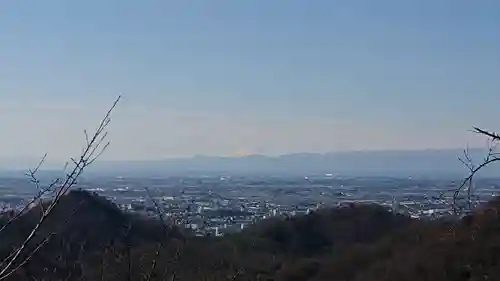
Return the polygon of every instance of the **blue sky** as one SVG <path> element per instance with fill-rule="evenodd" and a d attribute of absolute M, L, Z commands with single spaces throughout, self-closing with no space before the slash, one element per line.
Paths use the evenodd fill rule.
<path fill-rule="evenodd" d="M 0 128 L 9 136 L 0 149 L 0 157 L 34 157 L 47 152 L 56 159 L 63 159 L 74 154 L 82 143 L 82 130 L 94 126 L 107 107 L 120 92 L 125 96 L 116 111 L 110 134 L 113 144 L 105 157 L 111 159 L 153 159 L 201 154 L 218 155 L 236 155 L 254 153 L 274 154 L 303 151 L 320 151 L 460 147 L 468 143 L 483 145 L 483 140 L 475 138 L 466 131 L 473 125 L 500 130 L 500 13 L 500 2 L 493 0 L 471 1 L 462 0 L 300 1 L 296 0 L 252 1 L 172 1 L 98 0 L 78 1 L 48 0 L 44 1 L 11 0 L 0 3 Z"/>

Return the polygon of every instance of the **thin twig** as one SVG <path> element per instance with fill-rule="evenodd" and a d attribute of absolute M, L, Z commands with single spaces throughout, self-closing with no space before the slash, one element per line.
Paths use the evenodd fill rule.
<path fill-rule="evenodd" d="M 164 213 L 162 209 L 159 205 L 157 201 L 153 198 L 149 189 L 145 188 L 146 193 L 148 197 L 152 202 L 155 208 L 155 210 L 161 221 L 164 231 L 164 235 L 166 236 L 167 235 L 169 230 L 168 227 L 167 223 L 164 217 Z M 150 281 L 155 270 L 157 265 L 157 262 L 160 252 L 164 247 L 164 243 L 165 237 L 162 237 L 159 244 L 158 243 L 157 248 L 155 252 L 155 255 L 152 262 L 151 267 L 145 279 L 146 281 Z"/>
<path fill-rule="evenodd" d="M 495 150 L 497 146 L 500 141 L 500 135 L 497 133 L 484 130 L 477 127 L 473 127 L 475 133 L 481 134 L 486 136 L 489 138 L 488 151 L 481 164 L 477 165 L 474 164 L 467 148 L 464 152 L 465 159 L 459 158 L 460 161 L 466 166 L 469 171 L 468 175 L 462 182 L 459 187 L 455 189 L 453 197 L 453 210 L 456 215 L 458 214 L 457 200 L 460 193 L 464 188 L 464 187 L 468 186 L 468 206 L 470 210 L 472 207 L 471 198 L 472 196 L 473 180 L 476 174 L 485 167 L 495 162 L 500 161 L 499 154 Z"/>
<path fill-rule="evenodd" d="M 43 212 L 38 222 L 20 246 L 14 251 L 12 256 L 3 261 L 1 265 L 6 264 L 0 271 L 0 280 L 3 280 L 15 272 L 18 268 L 11 269 L 17 261 L 28 244 L 35 236 L 35 235 L 41 226 L 59 203 L 62 196 L 75 184 L 77 179 L 82 173 L 85 168 L 96 159 L 95 151 L 99 151 L 96 155 L 100 156 L 103 150 L 106 149 L 109 143 L 99 150 L 104 139 L 103 137 L 103 133 L 110 121 L 111 113 L 119 101 L 121 97 L 120 95 L 115 101 L 104 117 L 101 121 L 99 126 L 90 141 L 86 136 L 86 145 L 78 161 L 72 159 L 75 165 L 71 172 L 67 173 L 64 181 L 56 188 L 55 195 L 52 201 L 49 205 Z M 23 264 L 27 261 L 23 261 L 19 264 Z M 34 171 L 38 170 L 40 165 Z M 35 179 L 34 173 L 31 173 Z M 105 133 L 104 136 L 108 136 Z"/>
<path fill-rule="evenodd" d="M 51 232 L 50 234 L 45 237 L 43 241 L 36 246 L 27 256 L 27 257 L 22 260 L 22 262 L 12 269 L 8 273 L 3 276 L 0 277 L 0 281 L 4 280 L 26 264 L 45 244 L 47 244 L 51 237 L 57 233 L 55 232 Z M 81 201 L 80 202 L 72 211 L 69 216 L 65 219 L 61 225 L 61 228 L 66 227 L 69 222 L 71 217 L 79 210 L 81 206 L 81 205 L 85 202 Z"/>

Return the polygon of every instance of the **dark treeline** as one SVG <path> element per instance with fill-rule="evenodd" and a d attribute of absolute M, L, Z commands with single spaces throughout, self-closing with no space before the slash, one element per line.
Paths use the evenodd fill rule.
<path fill-rule="evenodd" d="M 343 208 L 319 210 L 308 215 L 289 218 L 276 218 L 263 221 L 239 233 L 223 237 L 195 237 L 180 228 L 166 226 L 159 221 L 120 211 L 114 204 L 99 196 L 83 191 L 72 191 L 60 199 L 60 203 L 26 247 L 18 263 L 19 269 L 5 280 L 236 280 L 357 280 L 361 281 L 420 280 L 500 280 L 500 201 L 493 201 L 478 208 L 470 215 L 458 220 L 426 221 L 395 214 L 377 205 L 354 204 Z M 0 261 L 6 259 L 20 244 L 38 221 L 44 205 L 34 207 L 0 233 Z M 4 212 L 0 223 L 5 224 L 13 214 Z M 41 243 L 41 249 L 30 254 Z"/>

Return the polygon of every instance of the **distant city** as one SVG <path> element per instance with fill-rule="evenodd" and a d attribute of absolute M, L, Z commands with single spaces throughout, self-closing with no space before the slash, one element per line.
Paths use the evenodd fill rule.
<path fill-rule="evenodd" d="M 212 176 L 132 177 L 91 177 L 81 178 L 74 188 L 94 192 L 111 200 L 124 210 L 141 213 L 150 216 L 157 216 L 154 201 L 170 221 L 190 229 L 198 236 L 214 235 L 218 236 L 239 231 L 256 221 L 272 217 L 305 214 L 322 207 L 344 206 L 355 202 L 380 204 L 396 212 L 406 213 L 413 217 L 427 217 L 432 218 L 451 213 L 451 191 L 460 184 L 461 178 L 428 179 L 424 178 L 362 177 L 343 177 L 339 175 L 325 174 L 305 176 L 236 176 L 224 175 Z M 37 192 L 35 187 L 27 178 L 3 176 L 0 180 L 0 209 L 17 209 L 30 200 Z M 489 200 L 500 191 L 500 179 L 482 179 L 475 182 L 474 199 L 475 204 Z"/>

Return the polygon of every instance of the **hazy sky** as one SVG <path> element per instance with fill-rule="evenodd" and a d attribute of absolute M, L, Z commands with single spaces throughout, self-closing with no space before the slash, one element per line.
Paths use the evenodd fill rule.
<path fill-rule="evenodd" d="M 485 141 L 471 136 L 467 129 L 474 125 L 500 130 L 500 0 L 392 0 L 338 1 L 328 0 L 180 1 L 94 0 L 80 1 L 58 0 L 7 0 L 0 3 L 0 128 L 2 132 L 1 158 L 18 158 L 40 156 L 47 152 L 54 159 L 64 159 L 77 153 L 84 142 L 83 129 L 94 127 L 117 95 L 124 94 L 110 128 L 111 147 L 103 157 L 110 159 L 155 159 L 199 154 L 218 155 L 235 155 L 253 153 L 271 154 L 304 151 L 312 152 L 350 150 L 461 147 L 468 143 L 481 146 Z"/>

